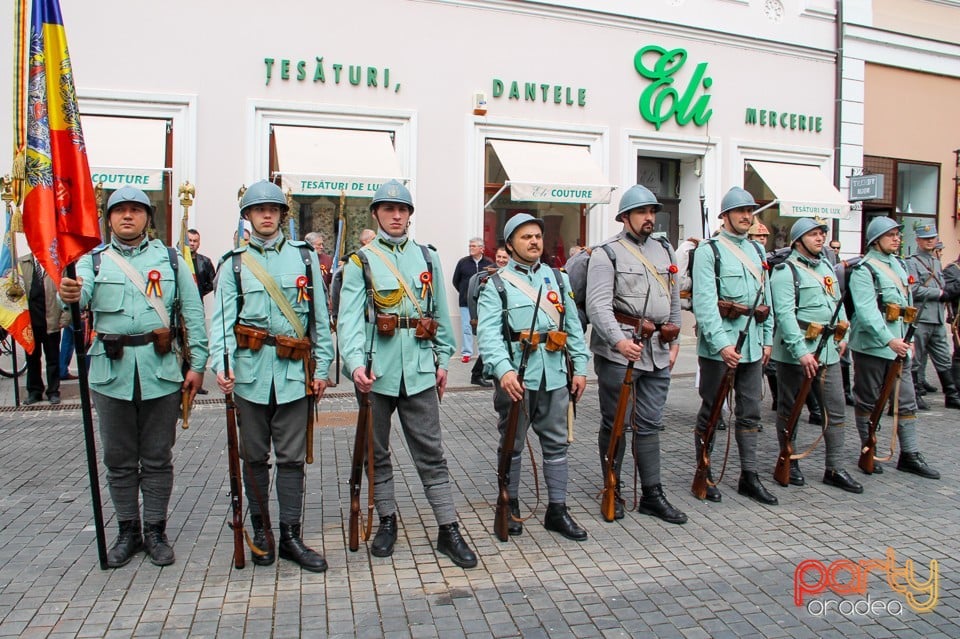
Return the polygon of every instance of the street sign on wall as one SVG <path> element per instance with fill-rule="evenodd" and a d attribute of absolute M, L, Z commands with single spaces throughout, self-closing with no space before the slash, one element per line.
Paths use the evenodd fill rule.
<path fill-rule="evenodd" d="M 881 199 L 883 195 L 884 183 L 884 174 L 871 174 L 873 175 L 853 176 L 849 177 L 849 201 L 854 202 L 875 199 Z"/>

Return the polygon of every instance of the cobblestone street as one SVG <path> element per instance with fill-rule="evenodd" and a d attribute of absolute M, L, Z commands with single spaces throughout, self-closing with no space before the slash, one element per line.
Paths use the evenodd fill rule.
<path fill-rule="evenodd" d="M 282 559 L 273 566 L 233 570 L 223 406 L 212 398 L 195 409 L 189 430 L 180 431 L 175 451 L 176 483 L 168 528 L 177 556 L 176 564 L 160 570 L 140 555 L 124 568 L 104 572 L 98 568 L 79 409 L 68 404 L 59 410 L 5 410 L 0 416 L 0 458 L 4 479 L 0 492 L 0 543 L 7 559 L 0 568 L 0 635 L 30 637 L 231 637 L 235 636 L 424 637 L 960 637 L 958 450 L 957 414 L 935 408 L 919 420 L 922 450 L 944 478 L 935 482 L 899 472 L 888 462 L 885 474 L 866 477 L 857 470 L 852 410 L 848 408 L 847 467 L 866 489 L 859 497 L 822 485 L 823 449 L 802 462 L 808 485 L 783 489 L 769 477 L 777 454 L 772 412 L 765 408 L 760 457 L 763 481 L 780 500 L 780 506 L 764 507 L 737 495 L 738 459 L 734 442 L 722 485 L 723 503 L 698 502 L 689 492 L 694 462 L 692 428 L 698 401 L 691 375 L 674 378 L 662 440 L 664 488 L 671 502 L 689 515 L 689 523 L 678 527 L 634 512 L 609 525 L 599 517 L 596 385 L 590 384 L 579 410 L 575 443 L 571 447 L 570 507 L 573 515 L 591 534 L 585 543 L 570 542 L 542 529 L 543 503 L 519 536 L 501 544 L 491 533 L 496 487 L 495 425 L 489 390 L 450 391 L 441 406 L 445 439 L 463 530 L 481 558 L 477 569 L 463 571 L 433 549 L 437 528 L 397 428 L 393 436 L 401 533 L 392 560 L 347 551 L 348 479 L 353 433 L 353 398 L 342 392 L 323 401 L 324 420 L 316 432 L 316 463 L 308 470 L 304 541 L 324 553 L 331 567 L 326 574 L 311 574 Z M 927 580 L 933 560 L 938 562 L 938 587 L 910 599 L 919 607 L 937 597 L 933 611 L 917 613 L 876 567 L 866 579 L 864 593 L 842 597 L 830 591 L 807 594 L 801 607 L 794 604 L 794 572 L 801 561 L 882 560 L 890 548 L 899 570 L 912 559 L 916 585 Z M 529 461 L 525 459 L 521 497 L 527 514 L 535 501 Z M 101 473 L 108 542 L 112 543 L 116 524 Z M 817 432 L 804 419 L 799 444 L 809 443 Z M 835 581 L 849 585 L 855 573 L 834 572 Z M 723 462 L 722 438 L 713 457 L 716 468 Z M 880 435 L 881 447 L 889 441 L 889 419 Z M 905 587 L 911 573 L 890 580 Z M 815 570 L 804 581 L 816 586 Z"/>

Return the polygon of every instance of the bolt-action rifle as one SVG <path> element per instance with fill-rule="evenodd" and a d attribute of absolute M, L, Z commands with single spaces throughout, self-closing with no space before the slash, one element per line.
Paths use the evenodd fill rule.
<path fill-rule="evenodd" d="M 633 388 L 632 378 L 635 361 L 628 362 L 618 398 L 618 402 L 611 430 L 610 439 L 604 462 L 604 485 L 601 495 L 601 513 L 605 521 L 612 522 L 615 518 L 616 502 L 619 494 L 615 465 L 620 442 L 623 438 L 626 415 Z M 647 304 L 649 300 L 649 289 L 641 316 L 641 329 L 635 332 L 633 338 L 633 344 L 641 344 L 641 340 L 649 338 L 653 333 L 645 334 L 643 327 L 643 321 L 646 316 Z"/>
<path fill-rule="evenodd" d="M 372 527 L 373 505 L 373 410 L 369 392 L 359 394 L 359 409 L 352 458 L 350 484 L 349 551 L 357 551 L 359 546 L 360 528 L 360 503 L 364 466 L 366 461 L 368 480 L 368 510 L 366 524 L 363 531 L 363 540 L 368 541 Z M 371 374 L 376 327 L 372 326 L 370 341 L 366 354 L 365 374 L 368 379 Z M 372 301 L 372 290 L 369 297 Z"/>
<path fill-rule="evenodd" d="M 880 428 L 879 423 L 884 409 L 893 391 L 894 387 L 901 375 L 905 357 L 897 356 L 889 367 L 879 394 L 870 416 L 866 443 L 862 446 L 858 464 L 859 468 L 867 474 L 873 474 L 877 443 L 877 432 Z M 908 327 L 903 339 L 907 345 L 912 343 L 917 323 L 916 319 Z M 918 318 L 920 314 L 919 308 L 916 313 Z M 891 451 L 894 446 L 891 442 Z"/>
<path fill-rule="evenodd" d="M 793 438 L 797 423 L 816 376 L 804 377 L 784 429 L 784 437 L 774 471 L 774 479 L 782 486 L 789 486 L 789 480 L 790 462 L 794 453 Z M 843 295 L 837 303 L 828 326 L 824 327 L 814 354 L 819 369 L 821 355 L 828 339 L 832 336 L 839 341 L 837 331 L 839 314 L 843 304 Z"/>
<path fill-rule="evenodd" d="M 228 454 L 228 465 L 232 519 L 230 526 L 233 532 L 234 562 L 235 569 L 243 569 L 245 565 L 244 542 L 244 531 L 242 496 L 242 483 L 237 424 L 237 409 L 232 392 L 225 394 Z M 225 379 L 230 379 L 230 369 L 229 352 L 225 338 L 226 332 L 224 324 L 224 335 L 223 372 Z"/>
<path fill-rule="evenodd" d="M 692 485 L 692 493 L 699 499 L 705 499 L 707 491 L 707 478 L 710 468 L 709 448 L 722 413 L 724 403 L 729 392 L 733 385 L 737 369 L 728 367 L 717 390 L 702 438 L 699 439 L 699 447 L 696 470 Z M 739 354 L 747 337 L 750 325 L 754 318 L 757 308 L 760 303 L 764 287 L 760 285 L 753 304 L 749 311 L 745 325 L 739 333 L 738 339 L 735 345 L 735 352 Z"/>
<path fill-rule="evenodd" d="M 498 462 L 498 497 L 495 512 L 494 532 L 500 541 L 508 541 L 508 524 L 511 517 L 510 500 L 508 489 L 514 447 L 523 399 L 513 401 L 509 410 L 505 431 Z M 517 380 L 522 387 L 530 353 L 533 349 L 533 342 L 536 331 L 536 325 L 543 288 L 541 284 L 533 310 L 530 329 L 525 336 L 521 335 L 521 355 L 517 375 Z M 507 318 L 504 310 L 502 321 L 506 322 Z"/>

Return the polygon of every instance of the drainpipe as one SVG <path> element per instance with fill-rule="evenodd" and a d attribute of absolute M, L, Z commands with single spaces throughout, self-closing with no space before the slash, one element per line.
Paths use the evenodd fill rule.
<path fill-rule="evenodd" d="M 836 36 L 835 95 L 835 121 L 834 144 L 835 148 L 834 179 L 835 186 L 839 191 L 841 183 L 841 129 L 842 105 L 843 45 L 844 30 L 843 19 L 843 0 L 836 0 Z M 832 227 L 832 236 L 839 240 L 839 218 L 833 220 Z"/>

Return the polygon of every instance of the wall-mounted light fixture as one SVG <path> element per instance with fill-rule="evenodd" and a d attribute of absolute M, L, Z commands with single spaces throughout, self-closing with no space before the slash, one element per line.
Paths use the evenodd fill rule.
<path fill-rule="evenodd" d="M 954 153 L 956 157 L 955 174 L 954 182 L 955 180 L 955 219 L 960 219 L 960 149 L 956 149 Z"/>

